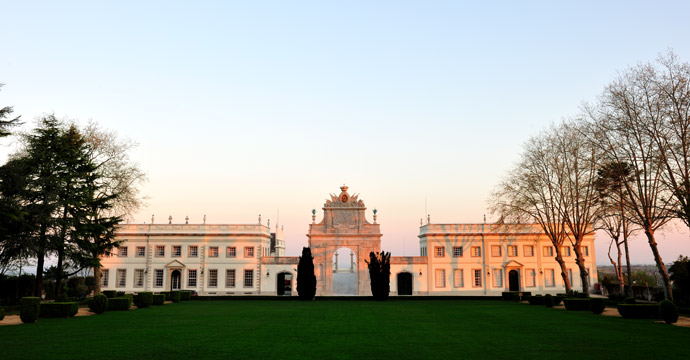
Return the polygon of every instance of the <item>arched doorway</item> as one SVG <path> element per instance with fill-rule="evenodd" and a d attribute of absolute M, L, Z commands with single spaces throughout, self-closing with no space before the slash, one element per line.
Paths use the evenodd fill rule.
<path fill-rule="evenodd" d="M 332 265 L 333 281 L 333 295 L 345 296 L 352 295 L 357 295 L 357 260 L 353 250 L 346 248 L 340 248 L 334 253 Z"/>
<path fill-rule="evenodd" d="M 518 291 L 520 290 L 519 279 L 519 274 L 517 270 L 510 270 L 508 275 L 509 279 L 509 291 Z"/>
<path fill-rule="evenodd" d="M 412 274 L 407 272 L 402 272 L 397 274 L 397 291 L 398 295 L 412 295 L 413 290 L 412 289 Z"/>
<path fill-rule="evenodd" d="M 173 270 L 171 274 L 171 291 L 174 290 L 180 290 L 181 286 L 181 274 L 179 270 Z"/>
<path fill-rule="evenodd" d="M 282 272 L 277 275 L 277 296 L 291 296 L 292 284 L 292 274 L 286 272 Z"/>

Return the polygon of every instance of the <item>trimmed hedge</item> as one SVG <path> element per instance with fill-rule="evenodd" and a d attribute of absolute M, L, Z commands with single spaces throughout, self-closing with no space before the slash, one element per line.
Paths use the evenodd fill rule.
<path fill-rule="evenodd" d="M 677 322 L 679 316 L 679 312 L 677 306 L 671 301 L 666 299 L 659 303 L 659 312 L 661 317 L 667 324 L 671 324 Z"/>
<path fill-rule="evenodd" d="M 181 291 L 180 298 L 181 301 L 190 301 L 191 299 L 192 292 L 190 291 Z"/>
<path fill-rule="evenodd" d="M 541 295 L 533 295 L 535 296 L 530 296 L 528 299 L 529 304 L 532 305 L 544 305 L 544 297 Z"/>
<path fill-rule="evenodd" d="M 0 321 L 4 319 L 5 313 L 5 309 L 4 307 L 0 307 Z"/>
<path fill-rule="evenodd" d="M 90 298 L 88 303 L 89 309 L 93 312 L 97 314 L 100 314 L 106 311 L 108 307 L 108 297 L 103 294 L 98 294 L 91 298 Z"/>
<path fill-rule="evenodd" d="M 624 318 L 644 319 L 655 318 L 659 318 L 659 305 L 655 304 L 619 304 L 617 307 L 619 314 Z"/>
<path fill-rule="evenodd" d="M 40 303 L 41 299 L 38 297 L 25 297 L 20 299 L 20 318 L 23 323 L 35 323 L 39 315 L 40 309 Z"/>
<path fill-rule="evenodd" d="M 108 299 L 116 297 L 117 291 L 113 290 L 106 290 L 101 292 L 108 298 Z"/>
<path fill-rule="evenodd" d="M 131 307 L 132 299 L 129 297 L 117 297 L 109 299 L 108 298 L 107 309 L 108 310 L 127 310 Z"/>
<path fill-rule="evenodd" d="M 168 293 L 170 294 L 170 296 L 169 300 L 173 302 L 174 303 L 179 303 L 181 298 L 181 291 L 172 291 Z"/>
<path fill-rule="evenodd" d="M 152 305 L 164 305 L 165 299 L 166 298 L 165 294 L 153 294 L 152 297 Z"/>
<path fill-rule="evenodd" d="M 503 300 L 512 301 L 517 301 L 521 299 L 527 299 L 531 296 L 531 292 L 510 291 L 506 292 L 502 292 L 502 298 Z"/>
<path fill-rule="evenodd" d="M 153 293 L 151 292 L 139 292 L 134 298 L 134 303 L 137 308 L 145 308 L 151 306 L 153 302 Z"/>
<path fill-rule="evenodd" d="M 51 303 L 44 303 L 40 305 L 40 309 L 39 314 L 40 317 L 72 317 L 76 315 L 78 311 L 79 307 L 78 302 L 53 302 Z"/>
<path fill-rule="evenodd" d="M 590 298 L 589 301 L 589 307 L 591 312 L 598 315 L 603 313 L 605 306 L 604 298 Z"/>
<path fill-rule="evenodd" d="M 559 305 L 560 305 L 564 297 L 557 295 L 553 297 L 554 302 L 554 306 Z"/>
<path fill-rule="evenodd" d="M 554 305 L 554 299 L 552 295 L 548 294 L 547 293 L 544 297 L 544 305 L 548 308 L 552 308 Z"/>
<path fill-rule="evenodd" d="M 565 298 L 564 300 L 563 298 L 564 305 L 567 310 L 578 311 L 586 311 L 590 310 L 589 301 L 589 299 L 585 298 Z"/>

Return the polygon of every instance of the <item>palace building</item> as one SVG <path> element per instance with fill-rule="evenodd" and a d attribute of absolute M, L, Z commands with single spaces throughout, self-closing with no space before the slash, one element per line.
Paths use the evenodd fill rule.
<path fill-rule="evenodd" d="M 128 224 L 119 226 L 117 237 L 123 244 L 102 259 L 102 289 L 130 292 L 146 291 L 195 290 L 201 295 L 296 295 L 296 284 L 298 257 L 284 256 L 284 233 L 277 225 L 273 231 L 268 224 L 262 225 L 260 216 L 257 224 Z M 506 291 L 530 291 L 534 294 L 560 293 L 565 291 L 560 267 L 555 258 L 556 253 L 550 240 L 536 224 L 435 224 L 428 222 L 419 228 L 419 256 L 391 256 L 391 295 L 450 295 L 497 296 Z M 357 195 L 349 195 L 347 186 L 343 186 L 339 195 L 331 195 L 322 208 L 324 217 L 317 224 L 314 210 L 307 237 L 314 259 L 318 295 L 371 295 L 367 263 L 369 252 L 381 252 L 381 234 L 375 209 L 372 214 L 372 223 L 367 220 L 366 207 Z M 589 234 L 582 243 L 591 285 L 597 282 L 594 236 Z M 561 249 L 573 289 L 581 288 L 579 270 L 575 262 L 575 253 L 568 244 Z"/>

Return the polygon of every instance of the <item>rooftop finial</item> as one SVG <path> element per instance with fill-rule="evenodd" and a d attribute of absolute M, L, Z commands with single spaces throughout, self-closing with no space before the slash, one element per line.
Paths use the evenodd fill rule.
<path fill-rule="evenodd" d="M 204 215 L 203 218 L 203 224 L 206 224 L 206 215 Z"/>
<path fill-rule="evenodd" d="M 188 224 L 189 218 L 187 215 L 185 218 L 185 224 Z"/>
<path fill-rule="evenodd" d="M 151 220 L 151 224 L 154 224 L 154 221 L 155 215 L 152 215 Z"/>
<path fill-rule="evenodd" d="M 172 217 L 170 214 L 169 219 L 169 224 L 173 223 L 172 222 Z"/>

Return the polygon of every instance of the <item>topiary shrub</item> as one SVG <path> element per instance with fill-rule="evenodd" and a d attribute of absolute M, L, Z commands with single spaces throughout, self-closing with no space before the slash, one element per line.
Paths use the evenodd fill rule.
<path fill-rule="evenodd" d="M 101 292 L 108 298 L 108 299 L 116 297 L 117 292 L 113 290 L 106 290 Z"/>
<path fill-rule="evenodd" d="M 589 308 L 591 312 L 598 315 L 598 314 L 602 314 L 605 308 L 604 298 L 590 298 L 589 301 Z"/>
<path fill-rule="evenodd" d="M 40 309 L 40 297 L 25 297 L 20 299 L 20 318 L 23 323 L 35 323 L 39 315 Z"/>
<path fill-rule="evenodd" d="M 180 298 L 181 301 L 190 301 L 191 299 L 192 292 L 190 291 L 181 291 Z"/>
<path fill-rule="evenodd" d="M 667 324 L 671 324 L 677 322 L 679 315 L 679 311 L 676 305 L 671 301 L 666 299 L 659 303 L 659 313 L 661 317 Z"/>
<path fill-rule="evenodd" d="M 40 305 L 40 309 L 39 314 L 40 317 L 72 317 L 77 314 L 79 307 L 78 302 L 55 302 L 51 303 L 45 303 Z"/>
<path fill-rule="evenodd" d="M 659 305 L 655 304 L 619 304 L 617 307 L 619 314 L 624 318 L 646 319 L 653 318 L 659 318 Z"/>
<path fill-rule="evenodd" d="M 564 300 L 563 298 L 564 305 L 567 310 L 576 311 L 588 311 L 589 309 L 589 299 L 573 298 L 565 298 Z"/>
<path fill-rule="evenodd" d="M 530 296 L 528 299 L 529 304 L 532 305 L 544 305 L 544 297 L 541 295 L 533 295 L 535 296 Z"/>
<path fill-rule="evenodd" d="M 180 303 L 181 293 L 180 291 L 171 291 L 170 294 L 170 299 L 168 299 L 174 303 Z"/>
<path fill-rule="evenodd" d="M 116 297 L 114 298 L 108 299 L 107 311 L 108 310 L 128 310 L 131 306 L 131 301 L 132 301 L 130 297 Z"/>
<path fill-rule="evenodd" d="M 4 318 L 5 314 L 5 309 L 4 307 L 0 307 L 0 320 L 1 322 Z"/>
<path fill-rule="evenodd" d="M 153 294 L 152 297 L 152 305 L 164 305 L 165 299 L 165 294 Z"/>
<path fill-rule="evenodd" d="M 96 314 L 100 314 L 106 311 L 108 307 L 108 297 L 103 294 L 99 294 L 92 297 L 94 298 L 89 299 L 88 305 L 90 310 Z"/>
<path fill-rule="evenodd" d="M 636 304 L 636 299 L 632 297 L 628 297 L 626 298 L 625 298 L 623 302 L 626 304 Z"/>
<path fill-rule="evenodd" d="M 554 300 L 552 295 L 550 294 L 546 294 L 544 297 L 544 303 L 545 307 L 550 308 L 552 308 L 554 305 Z"/>
<path fill-rule="evenodd" d="M 153 293 L 151 292 L 139 292 L 134 298 L 134 303 L 137 308 L 145 308 L 151 306 L 153 302 Z"/>

